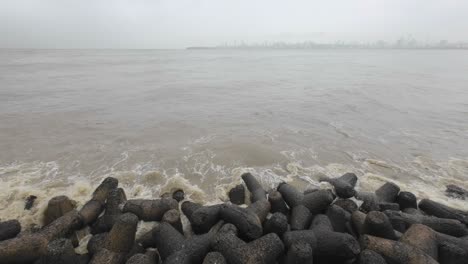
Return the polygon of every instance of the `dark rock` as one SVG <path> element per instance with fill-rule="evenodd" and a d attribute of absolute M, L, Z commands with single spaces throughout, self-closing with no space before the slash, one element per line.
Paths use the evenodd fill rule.
<path fill-rule="evenodd" d="M 356 197 L 357 199 L 362 201 L 363 202 L 360 207 L 360 210 L 366 213 L 372 211 L 376 211 L 380 210 L 379 203 L 377 196 L 373 193 L 365 192 L 360 192 L 356 194 Z"/>
<path fill-rule="evenodd" d="M 105 214 L 108 215 L 118 215 L 118 217 L 121 213 L 120 205 L 125 202 L 127 201 L 126 195 L 124 190 L 122 188 L 118 188 L 116 189 L 112 189 L 109 193 L 106 203 L 105 210 L 106 210 Z"/>
<path fill-rule="evenodd" d="M 413 193 L 409 192 L 403 191 L 398 194 L 396 201 L 399 205 L 400 209 L 403 210 L 407 208 L 413 208 L 417 209 L 417 200 L 416 196 Z"/>
<path fill-rule="evenodd" d="M 375 193 L 378 198 L 380 202 L 394 203 L 400 191 L 400 190 L 399 186 L 395 184 L 390 182 L 386 182 L 386 183 L 376 190 Z"/>
<path fill-rule="evenodd" d="M 168 257 L 180 249 L 185 241 L 185 237 L 172 226 L 167 223 L 162 223 L 154 228 L 152 235 L 155 242 L 155 246 L 158 250 L 163 261 Z"/>
<path fill-rule="evenodd" d="M 358 210 L 358 206 L 357 205 L 353 200 L 347 199 L 337 199 L 333 204 L 342 208 L 347 211 L 351 214 L 355 211 Z"/>
<path fill-rule="evenodd" d="M 312 188 L 304 190 L 303 195 L 306 195 L 313 192 L 320 190 L 319 188 Z"/>
<path fill-rule="evenodd" d="M 422 251 L 408 244 L 396 241 L 372 236 L 368 235 L 363 235 L 360 240 L 362 250 L 368 249 L 373 251 L 381 255 L 385 259 L 387 263 L 392 263 L 425 264 L 434 264 L 439 263 L 430 256 L 426 254 Z"/>
<path fill-rule="evenodd" d="M 248 240 L 252 240 L 260 237 L 263 233 L 262 223 L 259 217 L 255 213 L 248 209 L 239 207 L 234 205 L 224 204 L 221 207 L 220 213 L 221 219 L 228 223 L 234 224 L 239 231 L 242 237 Z"/>
<path fill-rule="evenodd" d="M 400 208 L 398 203 L 388 203 L 382 202 L 384 203 L 379 203 L 379 210 L 382 211 L 389 210 L 396 211 L 400 211 Z"/>
<path fill-rule="evenodd" d="M 339 178 L 339 179 L 344 182 L 345 182 L 354 187 L 355 187 L 358 179 L 356 175 L 353 173 L 346 173 Z"/>
<path fill-rule="evenodd" d="M 154 264 L 159 264 L 160 262 L 160 257 L 158 252 L 157 249 L 151 248 L 152 249 L 148 249 L 145 253 L 145 255 L 146 255 L 152 260 L 154 260 Z"/>
<path fill-rule="evenodd" d="M 227 263 L 223 255 L 219 252 L 209 252 L 206 256 L 203 261 L 203 264 L 227 264 Z"/>
<path fill-rule="evenodd" d="M 146 255 L 142 253 L 138 253 L 129 258 L 126 262 L 126 264 L 147 264 L 152 263 L 150 259 Z"/>
<path fill-rule="evenodd" d="M 88 253 L 92 255 L 96 253 L 101 249 L 105 247 L 107 239 L 108 233 L 98 233 L 100 234 L 93 235 L 89 241 L 88 240 L 87 249 Z"/>
<path fill-rule="evenodd" d="M 61 217 L 55 220 L 51 223 L 44 227 L 37 233 L 34 234 L 42 236 L 49 242 L 55 239 L 63 237 L 68 236 L 74 231 L 81 227 L 82 227 L 83 221 L 80 215 L 76 210 L 72 210 Z"/>
<path fill-rule="evenodd" d="M 96 220 L 103 210 L 106 201 L 108 196 L 111 191 L 117 188 L 118 184 L 118 180 L 111 177 L 106 177 L 103 181 L 95 190 L 92 195 L 91 200 L 84 205 L 79 212 L 84 224 L 87 225 L 92 223 Z"/>
<path fill-rule="evenodd" d="M 358 236 L 365 234 L 366 230 L 365 232 L 364 226 L 365 220 L 367 216 L 366 214 L 360 211 L 355 211 L 351 216 L 351 221 L 353 229 Z"/>
<path fill-rule="evenodd" d="M 255 240 L 249 243 L 244 242 L 231 233 L 223 233 L 218 235 L 217 235 L 212 244 L 212 247 L 217 251 L 221 252 L 226 259 L 231 264 L 260 263 L 273 263 L 283 254 L 284 246 L 280 238 L 274 233 L 270 233 Z"/>
<path fill-rule="evenodd" d="M 251 202 L 253 203 L 260 200 L 266 200 L 266 192 L 260 184 L 252 174 L 248 173 L 244 173 L 241 177 L 242 178 L 251 194 Z"/>
<path fill-rule="evenodd" d="M 129 212 L 135 214 L 140 220 L 147 221 L 160 221 L 165 213 L 169 210 L 174 209 L 178 209 L 178 202 L 170 197 L 166 199 L 160 199 L 152 200 L 138 199 L 128 200 L 125 204 L 123 211 L 125 213 Z"/>
<path fill-rule="evenodd" d="M 46 253 L 40 259 L 37 263 L 42 264 L 79 264 L 83 262 L 79 255 L 76 254 L 72 245 L 72 243 L 69 239 L 65 239 L 61 238 L 63 239 L 58 239 L 50 242 L 47 246 Z"/>
<path fill-rule="evenodd" d="M 177 231 L 174 227 L 167 223 L 162 222 L 155 230 L 153 234 L 153 238 L 155 242 L 163 263 L 201 263 L 210 249 L 210 245 L 214 236 L 215 231 L 200 235 L 196 235 L 187 239 Z"/>
<path fill-rule="evenodd" d="M 378 211 L 372 211 L 367 214 L 364 223 L 363 230 L 365 234 L 367 234 L 384 238 L 393 240 L 397 240 L 397 238 L 392 225 L 390 221 L 387 216 L 383 213 Z"/>
<path fill-rule="evenodd" d="M 360 255 L 359 256 L 359 264 L 387 264 L 387 263 L 383 257 L 379 254 L 371 250 L 366 249 L 366 250 L 361 251 Z"/>
<path fill-rule="evenodd" d="M 333 195 L 330 190 L 318 190 L 318 191 L 305 195 L 302 201 L 302 204 L 308 208 L 312 214 L 317 214 L 322 212 L 331 204 L 334 199 Z"/>
<path fill-rule="evenodd" d="M 127 260 L 133 257 L 134 255 L 141 254 L 145 253 L 145 248 L 141 247 L 143 246 L 137 243 L 133 243 L 133 245 L 129 252 L 125 255 L 125 259 Z"/>
<path fill-rule="evenodd" d="M 468 213 L 460 210 L 455 209 L 439 203 L 428 199 L 422 199 L 419 203 L 419 208 L 425 212 L 430 215 L 433 215 L 440 218 L 455 219 L 465 224 L 468 224 Z"/>
<path fill-rule="evenodd" d="M 422 224 L 427 226 L 438 232 L 458 237 L 468 235 L 468 231 L 465 225 L 458 220 L 450 219 L 439 218 L 430 216 L 417 215 L 407 214 L 402 212 L 390 211 L 383 212 L 388 216 L 395 230 L 402 232 L 405 232 L 407 228 L 413 224 Z"/>
<path fill-rule="evenodd" d="M 464 237 L 459 238 L 440 233 L 435 232 L 437 241 L 439 246 L 438 249 L 438 259 L 441 264 L 448 263 L 453 263 L 458 264 L 465 263 L 468 258 L 468 240 Z"/>
<path fill-rule="evenodd" d="M 85 225 L 92 225 L 97 219 L 104 209 L 104 202 L 103 202 L 96 200 L 91 200 L 84 204 L 84 205 L 80 210 L 79 212 L 83 220 Z"/>
<path fill-rule="evenodd" d="M 34 195 L 30 195 L 26 198 L 25 205 L 24 209 L 26 210 L 30 210 L 33 206 L 34 202 L 37 198 L 38 197 Z"/>
<path fill-rule="evenodd" d="M 419 209 L 411 208 L 406 208 L 401 211 L 408 214 L 418 215 L 422 215 L 424 216 L 428 215 L 426 214 L 420 210 Z"/>
<path fill-rule="evenodd" d="M 151 258 L 151 256 L 146 255 L 148 254 L 139 253 L 132 256 L 132 257 L 127 260 L 126 264 L 157 264 L 156 260 Z"/>
<path fill-rule="evenodd" d="M 289 184 L 285 183 L 281 183 L 278 187 L 277 189 L 281 194 L 284 200 L 290 208 L 292 208 L 298 205 L 302 204 L 303 198 L 304 198 L 304 194 L 298 191 L 296 188 Z"/>
<path fill-rule="evenodd" d="M 342 208 L 336 205 L 332 205 L 330 206 L 329 206 L 327 211 L 326 214 L 328 217 L 333 227 L 334 231 L 339 232 L 346 232 L 347 230 L 347 226 L 346 224 L 350 221 L 351 217 L 351 214 Z"/>
<path fill-rule="evenodd" d="M 179 211 L 175 209 L 173 209 L 166 211 L 166 212 L 163 216 L 162 221 L 170 224 L 177 230 L 182 234 L 183 234 L 183 229 Z"/>
<path fill-rule="evenodd" d="M 399 241 L 407 244 L 419 249 L 436 260 L 438 259 L 438 244 L 436 234 L 433 230 L 428 227 L 424 225 L 418 224 L 413 224 L 403 235 Z"/>
<path fill-rule="evenodd" d="M 128 253 L 132 250 L 134 246 L 135 236 L 136 231 L 138 222 L 139 221 L 137 216 L 131 213 L 123 213 L 117 220 L 111 230 L 106 237 L 103 247 L 98 250 L 93 256 L 90 263 L 94 264 L 107 263 L 124 263 L 127 257 Z"/>
<path fill-rule="evenodd" d="M 286 248 L 290 248 L 293 244 L 301 242 L 308 243 L 312 248 L 312 250 L 316 249 L 318 244 L 317 239 L 313 230 L 297 230 L 295 231 L 288 231 L 283 234 L 283 241 Z"/>
<path fill-rule="evenodd" d="M 266 200 L 260 200 L 254 203 L 253 203 L 246 208 L 251 211 L 258 216 L 259 219 L 262 224 L 266 219 L 271 209 L 271 207 L 270 203 Z"/>
<path fill-rule="evenodd" d="M 235 204 L 240 205 L 245 203 L 245 190 L 244 185 L 240 184 L 230 190 L 228 195 L 231 202 L 231 203 Z"/>
<path fill-rule="evenodd" d="M 334 230 L 331 222 L 328 216 L 323 214 L 317 214 L 313 219 L 310 227 L 308 228 L 316 232 L 333 232 Z"/>
<path fill-rule="evenodd" d="M 196 204 L 190 201 L 185 201 L 181 207 L 183 212 L 189 220 L 191 224 L 192 229 L 196 234 L 200 234 L 205 233 L 209 230 L 219 221 L 220 217 L 220 211 L 222 205 L 203 206 L 198 204 Z"/>
<path fill-rule="evenodd" d="M 352 173 L 348 173 L 338 178 L 335 178 L 323 177 L 319 180 L 329 182 L 330 184 L 334 186 L 337 196 L 341 198 L 349 198 L 354 196 L 355 192 L 354 188 L 357 181 L 357 176 Z"/>
<path fill-rule="evenodd" d="M 272 214 L 270 218 L 265 221 L 264 224 L 263 228 L 264 234 L 272 233 L 276 233 L 280 238 L 288 229 L 288 222 L 287 217 L 283 214 L 279 212 L 275 212 L 277 213 Z"/>
<path fill-rule="evenodd" d="M 116 252 L 111 251 L 105 248 L 102 248 L 101 250 L 94 255 L 89 263 L 90 264 L 121 264 L 125 263 L 126 257 L 126 253 Z"/>
<path fill-rule="evenodd" d="M 71 211 L 75 208 L 75 203 L 66 196 L 56 196 L 49 200 L 48 205 L 44 213 L 44 225 L 47 225 L 68 212 Z"/>
<path fill-rule="evenodd" d="M 444 241 L 439 243 L 439 250 L 438 252 L 439 258 L 438 260 L 440 264 L 466 264 L 466 263 L 468 256 L 466 248 L 464 248 L 460 245 Z"/>
<path fill-rule="evenodd" d="M 175 190 L 172 194 L 172 198 L 178 202 L 180 202 L 185 199 L 185 194 L 183 190 L 181 189 L 177 189 L 179 190 Z"/>
<path fill-rule="evenodd" d="M 313 254 L 312 247 L 307 243 L 300 241 L 298 242 L 293 244 L 288 250 L 287 256 L 286 257 L 285 264 L 293 264 L 312 263 L 313 261 Z"/>
<path fill-rule="evenodd" d="M 18 220 L 14 219 L 16 220 L 9 220 L 1 222 L 0 223 L 0 241 L 6 240 L 9 239 L 16 237 L 16 235 L 20 233 L 21 229 L 21 226 Z"/>
<path fill-rule="evenodd" d="M 325 214 L 314 218 L 311 226 L 312 230 L 289 231 L 283 234 L 283 240 L 286 247 L 289 248 L 295 243 L 302 241 L 311 245 L 314 255 L 329 257 L 337 257 L 341 259 L 354 259 L 360 252 L 359 244 L 350 234 L 335 232 L 331 231 L 331 224 Z"/>
<path fill-rule="evenodd" d="M 309 226 L 312 219 L 312 215 L 309 209 L 303 205 L 299 205 L 294 207 L 293 207 L 291 211 L 291 216 L 290 220 L 291 230 L 301 230 L 305 229 Z"/>
<path fill-rule="evenodd" d="M 319 256 L 327 256 L 336 257 L 344 259 L 353 259 L 360 253 L 360 249 L 358 241 L 351 235 L 346 233 L 333 232 L 314 230 L 318 242 L 317 247 L 313 253 Z"/>
<path fill-rule="evenodd" d="M 31 234 L 26 234 L 22 236 L 6 240 L 0 242 L 0 260 L 4 263 L 30 263 L 42 256 L 43 256 L 46 251 L 47 246 L 49 242 L 55 239 L 69 235 L 73 231 L 82 226 L 82 220 L 79 214 L 74 210 L 72 210 L 35 233 Z"/>
<path fill-rule="evenodd" d="M 135 239 L 136 230 L 138 222 L 139 221 L 136 215 L 129 213 L 125 213 L 118 218 L 112 229 L 109 233 L 107 237 L 106 248 L 114 252 L 128 252 L 132 249 Z"/>
<path fill-rule="evenodd" d="M 236 226 L 232 224 L 228 223 L 225 224 L 224 223 L 218 232 L 219 233 L 231 233 L 235 235 L 236 236 L 238 236 L 238 230 Z"/>
<path fill-rule="evenodd" d="M 283 198 L 281 193 L 279 191 L 275 190 L 271 190 L 268 194 L 268 201 L 270 202 L 271 206 L 271 212 L 274 213 L 279 212 L 287 216 L 289 215 L 289 210 L 287 207 L 286 203 Z"/>
<path fill-rule="evenodd" d="M 120 205 L 126 201 L 126 196 L 124 191 L 122 188 L 112 189 L 109 193 L 106 201 L 104 214 L 100 217 L 97 220 L 91 227 L 91 233 L 94 234 L 110 231 L 115 222 L 122 213 L 120 207 Z"/>
<path fill-rule="evenodd" d="M 456 185 L 453 185 L 451 184 L 446 186 L 446 195 L 453 198 L 461 199 L 465 200 L 464 199 L 468 198 L 468 190 L 466 190 Z"/>

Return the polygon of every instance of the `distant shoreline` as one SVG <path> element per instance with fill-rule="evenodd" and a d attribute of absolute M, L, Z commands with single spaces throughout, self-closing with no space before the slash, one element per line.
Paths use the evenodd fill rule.
<path fill-rule="evenodd" d="M 415 48 L 409 47 L 339 47 L 335 46 L 317 47 L 300 48 L 294 47 L 220 47 L 198 46 L 194 46 L 192 47 L 186 47 L 185 50 L 468 50 L 468 47 L 419 47 Z"/>

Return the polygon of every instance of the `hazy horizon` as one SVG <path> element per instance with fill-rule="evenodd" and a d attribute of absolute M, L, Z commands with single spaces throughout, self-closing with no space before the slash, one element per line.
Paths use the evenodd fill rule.
<path fill-rule="evenodd" d="M 440 40 L 447 40 L 451 42 L 468 41 L 468 21 L 463 17 L 468 11 L 468 2 L 455 0 L 443 1 L 405 1 L 401 0 L 357 1 L 293 1 L 286 3 L 279 1 L 216 1 L 212 0 L 152 1 L 146 0 L 134 1 L 120 0 L 114 1 L 104 0 L 98 1 L 20 0 L 5 3 L 0 11 L 0 34 L 5 37 L 0 38 L 0 48 L 48 48 L 70 49 L 74 48 L 151 49 L 177 49 L 192 46 L 211 46 L 242 41 L 249 43 L 274 42 L 301 42 L 308 41 L 330 43 L 337 41 L 356 42 L 374 42 L 380 40 L 392 42 L 401 37 L 410 37 L 422 42 L 436 42 Z"/>

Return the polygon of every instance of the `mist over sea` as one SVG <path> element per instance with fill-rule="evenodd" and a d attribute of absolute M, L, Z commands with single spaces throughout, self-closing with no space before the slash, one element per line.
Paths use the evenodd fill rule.
<path fill-rule="evenodd" d="M 97 183 L 107 176 L 117 177 L 128 192 L 127 197 L 155 197 L 176 187 L 183 188 L 191 199 L 208 203 L 226 199 L 226 190 L 239 183 L 242 172 L 251 171 L 267 189 L 282 181 L 287 181 L 302 189 L 326 186 L 316 180 L 323 174 L 334 177 L 347 172 L 354 172 L 359 176 L 358 189 L 373 191 L 386 180 L 397 182 L 403 190 L 410 190 L 420 198 L 428 197 L 445 204 L 468 210 L 467 202 L 444 196 L 445 184 L 455 184 L 468 189 L 468 50 L 14 50 L 2 49 L 0 55 L 0 218 L 19 218 L 26 225 L 38 223 L 49 198 L 61 194 L 69 195 L 80 203 L 87 200 Z M 31 194 L 39 197 L 32 211 L 24 211 L 24 199 Z"/>

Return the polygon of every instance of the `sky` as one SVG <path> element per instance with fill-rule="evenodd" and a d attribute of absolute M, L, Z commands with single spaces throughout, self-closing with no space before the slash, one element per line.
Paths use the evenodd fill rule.
<path fill-rule="evenodd" d="M 274 42 L 278 41 L 293 42 L 311 41 L 324 43 L 335 42 L 339 40 L 350 42 L 373 42 L 379 40 L 392 42 L 401 37 L 411 37 L 424 42 L 433 42 L 441 40 L 458 41 L 468 41 L 468 1 L 464 0 L 280 0 L 11 0 L 0 0 L 0 48 L 174 48 L 184 48 L 188 46 L 211 46 L 221 44 Z"/>

